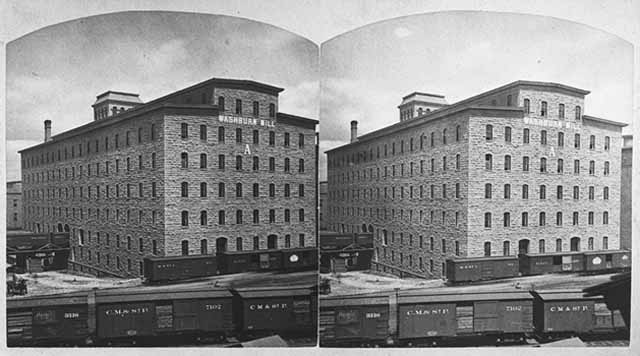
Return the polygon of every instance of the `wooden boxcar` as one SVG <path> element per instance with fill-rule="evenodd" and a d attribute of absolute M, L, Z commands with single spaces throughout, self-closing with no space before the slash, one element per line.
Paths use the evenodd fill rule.
<path fill-rule="evenodd" d="M 223 274 L 230 274 L 254 271 L 263 271 L 278 270 L 283 267 L 283 254 L 282 250 L 276 249 L 271 249 L 267 250 L 235 251 L 229 251 L 218 253 L 218 267 L 222 275 Z"/>
<path fill-rule="evenodd" d="M 211 288 L 189 289 L 182 288 L 178 290 L 142 288 L 128 291 L 118 290 L 104 290 L 96 293 L 96 312 L 97 336 L 100 341 L 108 342 L 125 339 L 134 340 L 142 342 L 160 337 L 164 338 L 198 336 L 220 337 L 233 330 L 233 302 L 232 295 L 227 289 L 215 289 Z"/>
<path fill-rule="evenodd" d="M 550 273 L 565 272 L 580 272 L 584 270 L 584 254 L 581 252 L 574 251 L 570 252 L 556 252 L 540 254 L 524 254 L 520 255 L 520 271 L 522 275 L 534 275 Z"/>
<path fill-rule="evenodd" d="M 348 246 L 353 244 L 355 241 L 354 235 L 351 233 L 341 233 L 325 231 L 320 232 L 320 248 L 323 250 L 337 250 L 342 249 Z"/>
<path fill-rule="evenodd" d="M 545 290 L 532 292 L 534 299 L 534 323 L 537 334 L 546 338 L 553 338 L 557 336 L 576 335 L 609 332 L 626 329 L 620 313 L 609 310 L 603 298 L 599 296 L 588 297 L 580 290 Z"/>
<path fill-rule="evenodd" d="M 283 267 L 284 271 L 293 271 L 311 269 L 317 269 L 318 263 L 318 249 L 314 247 L 309 247 L 305 248 L 284 249 L 282 250 L 283 258 Z"/>
<path fill-rule="evenodd" d="M 216 256 L 212 255 L 195 255 L 191 256 L 144 257 L 144 276 L 147 281 L 151 283 L 162 282 L 195 278 L 199 278 L 218 274 L 218 266 Z"/>
<path fill-rule="evenodd" d="M 320 299 L 320 346 L 375 345 L 382 345 L 387 343 L 388 338 L 393 332 L 390 325 L 390 298 L 388 294 L 382 293 L 371 293 L 373 294 L 330 297 Z"/>
<path fill-rule="evenodd" d="M 526 335 L 533 332 L 533 297 L 527 292 L 449 292 L 404 291 L 398 294 L 398 338 L 401 343 L 426 342 L 432 343 L 438 340 L 446 340 L 454 337 L 477 336 L 491 337 L 498 340 L 511 339 L 522 339 Z"/>
<path fill-rule="evenodd" d="M 584 270 L 589 272 L 616 269 L 631 268 L 631 251 L 627 250 L 603 250 L 599 251 L 584 251 Z"/>
<path fill-rule="evenodd" d="M 86 292 L 76 292 L 72 293 L 11 299 L 7 299 L 7 346 L 49 346 L 82 345 L 88 342 L 92 335 L 92 328 L 89 321 L 89 315 L 90 311 Z"/>
<path fill-rule="evenodd" d="M 514 256 L 497 256 L 495 257 L 481 257 L 471 258 L 449 259 L 446 262 L 446 275 L 449 282 L 465 282 L 481 280 L 514 277 L 518 276 L 519 270 L 518 258 Z"/>
<path fill-rule="evenodd" d="M 316 327 L 312 314 L 317 312 L 311 308 L 316 303 L 311 300 L 317 297 L 317 289 L 313 286 L 289 286 L 285 287 L 273 287 L 236 289 L 232 291 L 234 295 L 234 316 L 235 324 L 239 327 L 238 332 L 241 337 L 260 335 L 266 333 L 286 334 L 290 333 L 295 334 L 301 333 L 315 335 Z"/>

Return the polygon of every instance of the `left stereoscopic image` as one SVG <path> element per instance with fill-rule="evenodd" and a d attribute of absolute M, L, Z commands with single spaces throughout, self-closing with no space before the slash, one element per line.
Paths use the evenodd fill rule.
<path fill-rule="evenodd" d="M 126 12 L 79 19 L 47 27 L 7 43 L 7 113 L 6 132 L 7 202 L 7 346 L 39 346 L 315 346 L 317 331 L 318 139 L 317 76 L 318 46 L 309 40 L 270 25 L 226 16 L 163 12 Z"/>

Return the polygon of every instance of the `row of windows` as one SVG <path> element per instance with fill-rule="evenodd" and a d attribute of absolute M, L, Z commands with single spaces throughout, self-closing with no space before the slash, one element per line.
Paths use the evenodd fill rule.
<path fill-rule="evenodd" d="M 243 115 L 243 103 L 241 99 L 235 99 L 235 105 L 234 112 L 239 115 Z M 253 111 L 252 112 L 253 116 L 260 116 L 260 106 L 258 101 L 252 101 L 252 107 Z M 217 102 L 218 109 L 222 112 L 226 110 L 225 99 L 223 96 L 219 96 Z M 276 114 L 276 108 L 274 103 L 269 103 L 269 118 L 275 118 Z"/>
<path fill-rule="evenodd" d="M 93 208 L 86 208 L 86 214 L 84 208 L 55 207 L 41 207 L 30 206 L 26 210 L 26 214 L 27 218 L 31 218 L 41 216 L 51 217 L 81 219 L 93 219 L 107 222 L 112 220 L 116 222 L 120 222 L 133 223 L 135 218 L 137 224 L 142 224 L 148 217 L 147 213 L 143 210 L 137 210 L 125 209 Z M 150 210 L 150 221 L 145 221 L 152 224 L 162 223 L 162 216 L 160 211 Z M 34 223 L 30 224 L 31 231 L 40 231 Z M 53 229 L 49 231 L 55 231 Z"/>
<path fill-rule="evenodd" d="M 199 212 L 199 225 L 206 226 L 209 224 L 208 219 L 208 212 L 204 210 Z M 245 212 L 242 210 L 236 210 L 235 215 L 235 224 L 241 224 L 245 223 Z M 190 216 L 189 211 L 183 210 L 181 213 L 181 225 L 187 227 L 190 223 Z M 227 212 L 224 210 L 218 210 L 218 225 L 223 225 L 227 224 Z M 258 209 L 254 209 L 251 215 L 253 224 L 260 224 L 260 212 Z M 268 223 L 276 223 L 276 209 L 268 209 Z M 291 209 L 284 209 L 283 222 L 287 223 L 291 222 Z M 305 222 L 305 210 L 301 208 L 298 211 L 298 222 Z"/>
<path fill-rule="evenodd" d="M 219 126 L 217 130 L 217 135 L 218 143 L 225 143 L 227 139 L 226 130 L 225 126 Z M 208 129 L 207 125 L 199 125 L 199 139 L 202 141 L 207 141 L 208 137 Z M 245 139 L 242 128 L 235 128 L 235 142 L 240 144 L 245 143 Z M 181 123 L 181 130 L 180 137 L 183 139 L 189 139 L 189 123 Z M 268 142 L 269 146 L 276 146 L 276 131 L 269 131 L 268 136 Z M 260 134 L 259 130 L 252 130 L 252 142 L 255 146 L 260 144 Z M 285 132 L 283 136 L 283 147 L 291 147 L 291 138 L 289 132 Z M 305 136 L 301 132 L 298 136 L 298 141 L 297 143 L 299 148 L 303 148 L 305 144 Z"/>
<path fill-rule="evenodd" d="M 129 198 L 136 197 L 141 198 L 145 197 L 145 183 L 129 184 L 122 184 L 122 190 L 120 184 L 100 186 L 87 186 L 85 191 L 85 186 L 75 186 L 71 187 L 46 189 L 46 200 L 59 199 L 85 199 L 97 199 Z M 24 195 L 31 200 L 39 200 L 45 198 L 45 190 L 27 190 Z M 232 190 L 225 183 L 221 182 L 217 184 L 217 196 L 223 198 L 227 196 L 227 191 Z M 147 191 L 148 197 L 154 198 L 158 197 L 157 185 L 156 182 L 151 182 Z M 208 197 L 208 185 L 205 181 L 199 184 L 199 197 Z M 181 182 L 181 197 L 189 197 L 189 183 Z M 239 198 L 243 197 L 243 183 L 235 183 L 235 196 Z M 291 196 L 291 184 L 285 183 L 283 186 L 282 194 L 286 198 Z M 253 197 L 260 197 L 260 183 L 253 183 L 252 186 Z M 273 182 L 268 185 L 268 193 L 269 197 L 276 197 L 276 186 Z M 305 196 L 305 184 L 298 184 L 298 189 L 297 193 L 300 198 Z"/>
<path fill-rule="evenodd" d="M 570 246 L 569 251 L 581 251 L 581 239 L 578 237 L 574 237 L 570 239 Z M 512 254 L 511 249 L 511 241 L 503 241 L 503 256 L 508 256 Z M 484 256 L 488 257 L 492 255 L 492 243 L 488 241 L 484 243 Z M 538 253 L 546 253 L 546 243 L 545 239 L 540 239 L 538 242 Z M 563 252 L 563 240 L 559 238 L 555 240 L 555 252 Z M 587 250 L 595 250 L 595 241 L 594 237 L 589 237 L 587 241 Z M 601 243 L 601 249 L 605 250 L 609 249 L 608 242 L 608 236 L 603 236 Z M 556 263 L 554 260 L 554 264 L 560 264 L 562 263 Z"/>
<path fill-rule="evenodd" d="M 72 247 L 71 261 L 86 260 L 90 263 L 92 262 L 92 253 L 90 249 L 82 247 Z M 126 268 L 122 265 L 120 256 L 116 255 L 114 268 L 118 271 L 130 275 L 133 273 L 131 257 L 126 259 Z M 107 253 L 101 255 L 100 252 L 95 252 L 95 263 L 104 268 L 105 267 L 108 269 L 112 267 L 111 255 Z M 138 273 L 141 277 L 144 273 L 143 262 L 139 260 L 138 264 L 139 268 Z M 80 266 L 81 271 L 84 271 L 84 267 Z M 105 259 L 101 259 L 103 255 Z M 74 271 L 76 267 L 74 264 Z"/>
<path fill-rule="evenodd" d="M 361 200 L 403 199 L 406 197 L 410 199 L 418 198 L 423 199 L 427 194 L 430 199 L 440 198 L 445 199 L 452 198 L 459 199 L 463 198 L 460 183 L 455 183 L 452 187 L 444 182 L 441 186 L 432 184 L 428 186 L 421 185 L 417 187 L 412 186 L 406 187 L 402 186 L 380 187 L 365 189 L 353 189 L 333 190 L 328 192 L 329 197 L 334 201 L 355 201 Z M 492 183 L 486 183 L 484 187 L 484 199 L 492 199 L 494 188 Z M 503 184 L 503 199 L 512 199 L 512 184 Z M 529 185 L 524 183 L 521 187 L 521 193 L 520 197 L 523 199 L 529 199 Z M 540 199 L 547 199 L 547 185 L 540 185 L 538 190 Z M 558 185 L 556 188 L 556 199 L 564 199 L 564 186 Z M 573 200 L 580 200 L 580 186 L 573 186 L 572 193 Z M 595 186 L 588 186 L 588 200 L 595 200 Z M 602 200 L 609 200 L 609 186 L 604 186 L 602 190 Z M 425 187 L 428 189 L 426 194 Z"/>
<path fill-rule="evenodd" d="M 488 142 L 494 140 L 494 126 L 489 124 L 485 126 L 485 138 Z M 508 126 L 504 126 L 504 133 L 503 137 L 505 142 L 512 142 L 512 128 Z M 525 144 L 530 144 L 530 128 L 523 128 L 522 143 Z M 558 147 L 565 147 L 565 136 L 564 132 L 558 132 L 556 142 Z M 547 130 L 540 130 L 540 144 L 544 145 L 548 145 Z M 588 146 L 591 151 L 596 149 L 596 135 L 589 135 L 589 144 Z M 574 148 L 579 149 L 581 148 L 581 135 L 577 133 L 574 136 Z M 603 147 L 606 152 L 610 150 L 610 136 L 604 136 L 604 143 Z"/>
<path fill-rule="evenodd" d="M 419 209 L 419 215 L 414 214 L 414 210 L 409 209 L 381 208 L 375 208 L 375 215 L 372 207 L 367 208 L 353 207 L 329 207 L 328 211 L 330 216 L 337 220 L 347 216 L 360 217 L 373 217 L 386 220 L 390 217 L 395 220 L 396 218 L 402 220 L 406 219 L 410 222 L 414 221 L 414 217 L 419 218 L 419 222 L 434 224 L 436 223 L 436 210 L 429 210 L 429 218 L 427 221 L 426 211 Z M 453 213 L 454 219 L 451 221 L 448 220 L 451 212 L 443 210 L 439 214 L 440 218 L 439 222 L 444 225 L 448 222 L 458 228 L 463 215 L 458 210 Z M 334 224 L 333 231 L 346 231 L 343 223 L 341 226 Z"/>
<path fill-rule="evenodd" d="M 493 195 L 493 185 L 490 183 L 486 183 L 484 195 L 485 199 L 491 199 Z M 511 199 L 511 184 L 503 184 L 503 199 Z M 523 184 L 521 190 L 521 199 L 529 199 L 529 187 L 527 184 Z M 564 186 L 558 185 L 556 188 L 556 199 L 564 199 Z M 580 186 L 573 186 L 572 193 L 572 197 L 575 201 L 580 199 Z M 538 190 L 540 199 L 546 199 L 547 185 L 540 185 Z M 595 200 L 595 186 L 588 186 L 588 200 Z M 609 187 L 605 186 L 602 191 L 602 200 L 609 200 Z"/>
<path fill-rule="evenodd" d="M 371 167 L 367 170 L 352 170 L 351 172 L 329 175 L 329 182 L 334 183 L 338 182 L 345 183 L 356 181 L 366 181 L 368 176 L 369 180 L 384 178 L 400 176 L 404 177 L 405 175 L 412 176 L 418 172 L 417 174 L 424 174 L 427 160 L 420 160 L 419 163 L 411 162 L 406 167 L 404 163 L 394 165 L 375 168 Z M 453 164 L 449 163 L 448 157 L 444 156 L 437 163 L 435 158 L 430 158 L 428 167 L 430 174 L 436 174 L 437 167 L 441 167 L 441 171 L 446 172 L 452 165 L 455 170 L 460 170 L 460 154 L 456 154 Z M 511 155 L 503 155 L 503 171 L 511 171 L 513 168 L 513 159 Z M 549 173 L 550 171 L 547 157 L 540 157 L 538 170 L 542 173 Z M 485 155 L 485 170 L 494 170 L 494 155 L 489 153 Z M 521 166 L 522 172 L 529 172 L 531 168 L 530 156 L 522 156 Z M 565 160 L 559 157 L 556 162 L 555 172 L 559 174 L 565 174 Z M 580 174 L 583 168 L 579 159 L 573 159 L 573 174 Z M 589 160 L 587 170 L 589 175 L 596 175 L 596 160 Z M 611 166 L 609 161 L 603 161 L 602 174 L 608 177 L 611 173 Z"/>
<path fill-rule="evenodd" d="M 510 212 L 503 213 L 502 226 L 505 227 L 512 227 L 512 218 Z M 492 228 L 492 212 L 484 212 L 484 228 Z M 547 217 L 546 212 L 540 212 L 538 215 L 538 226 L 543 226 L 547 225 Z M 529 226 L 529 212 L 522 212 L 520 221 L 522 226 Z M 563 226 L 563 212 L 557 212 L 555 216 L 555 226 Z M 603 225 L 609 225 L 609 213 L 605 210 L 602 214 L 602 219 L 601 221 Z M 573 212 L 572 217 L 572 225 L 579 225 L 579 212 Z M 587 212 L 588 219 L 587 221 L 588 225 L 594 225 L 594 212 Z"/>
<path fill-rule="evenodd" d="M 238 154 L 235 158 L 235 169 L 239 171 L 243 170 L 244 162 L 244 157 Z M 189 157 L 188 153 L 184 152 L 181 155 L 181 168 L 189 168 Z M 218 156 L 218 169 L 223 170 L 226 168 L 226 157 L 223 153 Z M 253 156 L 251 162 L 253 171 L 258 171 L 260 167 L 260 160 L 258 156 Z M 199 167 L 203 169 L 207 168 L 207 155 L 203 153 L 200 154 Z M 284 172 L 291 172 L 291 159 L 287 157 L 283 161 L 283 168 Z M 276 163 L 274 157 L 269 157 L 268 162 L 268 168 L 269 172 L 275 172 Z M 298 173 L 305 173 L 305 162 L 302 158 L 298 160 Z"/>
<path fill-rule="evenodd" d="M 400 267 L 405 267 L 414 268 L 414 255 L 410 254 L 406 254 L 402 252 L 399 252 L 399 263 Z M 389 254 L 387 248 L 383 246 L 382 251 L 382 256 L 380 256 L 381 259 L 395 263 L 396 261 L 396 253 L 392 248 Z M 423 256 L 418 256 L 418 264 L 417 266 L 420 271 L 424 271 L 426 272 L 424 263 Z M 430 274 L 434 274 L 434 259 L 429 259 L 428 269 Z M 446 275 L 445 271 L 446 265 L 443 261 L 441 264 L 442 278 Z M 379 248 L 376 248 L 376 259 L 379 255 Z"/>
<path fill-rule="evenodd" d="M 72 159 L 76 157 L 83 157 L 83 147 L 86 155 L 99 153 L 101 149 L 105 152 L 111 150 L 117 150 L 123 146 L 127 147 L 131 146 L 134 140 L 133 133 L 136 133 L 136 144 L 142 144 L 146 137 L 151 141 L 157 140 L 157 133 L 156 124 L 151 124 L 149 128 L 149 134 L 145 137 L 144 128 L 140 127 L 135 131 L 125 131 L 124 142 L 120 139 L 120 134 L 115 134 L 112 141 L 109 136 L 104 137 L 104 140 L 97 139 L 64 147 L 64 149 L 58 148 L 59 149 L 52 148 L 45 153 L 31 155 L 22 160 L 22 167 L 26 168 L 30 168 L 50 163 L 59 162 L 63 160 Z"/>
<path fill-rule="evenodd" d="M 189 197 L 189 182 L 181 182 L 181 197 Z M 235 183 L 235 196 L 239 198 L 243 197 L 243 183 Z M 225 197 L 227 189 L 225 183 L 218 183 L 218 197 Z M 199 186 L 199 197 L 207 197 L 207 183 L 203 182 Z M 253 183 L 252 188 L 252 193 L 253 197 L 260 197 L 260 183 Z M 285 183 L 283 187 L 283 197 L 291 197 L 291 184 Z M 270 183 L 268 186 L 269 197 L 276 197 L 276 184 Z M 298 184 L 298 197 L 305 197 L 305 188 L 304 184 Z"/>
<path fill-rule="evenodd" d="M 266 249 L 277 249 L 281 247 L 278 244 L 278 237 L 275 235 L 268 235 L 267 240 Z M 261 242 L 264 239 L 260 236 L 254 236 L 252 240 L 252 250 L 260 250 Z M 200 242 L 200 254 L 205 255 L 209 253 L 208 244 L 208 240 L 203 238 Z M 189 255 L 189 241 L 183 240 L 181 243 L 181 251 L 182 255 Z M 238 236 L 235 240 L 236 251 L 243 251 L 244 249 L 243 238 Z M 284 237 L 284 248 L 291 248 L 291 235 L 287 233 Z M 298 234 L 298 247 L 305 247 L 305 234 Z M 219 238 L 225 240 L 226 245 L 226 238 Z"/>
<path fill-rule="evenodd" d="M 540 101 L 539 110 L 539 116 L 547 117 L 549 113 L 547 101 Z M 559 102 L 558 107 L 558 118 L 565 118 L 565 104 Z M 524 106 L 524 113 L 531 113 L 531 103 L 529 98 L 525 98 L 523 102 Z M 577 121 L 581 120 L 582 116 L 581 111 L 581 106 L 575 106 L 574 109 L 575 120 Z M 509 97 L 507 101 L 507 106 L 511 106 L 509 102 Z"/>

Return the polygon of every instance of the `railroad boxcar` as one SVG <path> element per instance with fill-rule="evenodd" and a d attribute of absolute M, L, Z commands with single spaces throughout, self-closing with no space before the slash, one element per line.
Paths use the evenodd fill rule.
<path fill-rule="evenodd" d="M 194 278 L 198 278 L 212 276 L 218 274 L 218 264 L 215 255 L 195 255 L 193 256 L 179 256 L 157 257 L 146 257 L 143 264 L 144 270 L 144 276 L 147 282 L 153 283 L 160 282 L 164 282 Z"/>
<path fill-rule="evenodd" d="M 350 233 L 340 233 L 325 231 L 320 232 L 320 248 L 323 250 L 337 250 L 342 249 L 350 245 L 354 244 L 355 241 L 354 234 Z"/>
<path fill-rule="evenodd" d="M 318 259 L 318 249 L 314 247 L 310 247 L 306 248 L 302 248 L 286 249 L 282 250 L 283 258 L 283 271 L 289 271 L 311 269 L 317 269 Z"/>
<path fill-rule="evenodd" d="M 541 291 L 533 291 L 534 301 L 534 323 L 537 334 L 545 338 L 554 338 L 558 336 L 577 335 L 614 332 L 618 330 L 624 330 L 626 326 L 619 312 L 613 312 L 609 310 L 603 298 L 599 296 L 588 297 L 580 290 L 545 290 Z"/>
<path fill-rule="evenodd" d="M 282 250 L 276 249 L 270 249 L 268 250 L 234 251 L 226 251 L 218 254 L 218 267 L 222 275 L 223 274 L 230 274 L 255 271 L 263 271 L 278 270 L 283 267 L 283 254 Z"/>
<path fill-rule="evenodd" d="M 312 316 L 316 311 L 311 308 L 316 303 L 311 300 L 317 297 L 317 288 L 307 286 L 288 286 L 286 287 L 273 287 L 233 289 L 234 299 L 234 317 L 235 323 L 238 327 L 238 333 L 240 337 L 268 334 L 306 333 L 315 335 L 316 325 Z"/>
<path fill-rule="evenodd" d="M 402 343 L 426 342 L 433 343 L 456 337 L 462 337 L 481 336 L 494 338 L 498 341 L 509 339 L 522 339 L 528 334 L 533 332 L 533 298 L 530 293 L 517 291 L 495 292 L 448 292 L 432 293 L 421 291 L 405 291 L 398 294 L 398 340 Z"/>
<path fill-rule="evenodd" d="M 93 331 L 89 321 L 90 308 L 87 293 L 82 291 L 73 293 L 9 299 L 7 301 L 7 346 L 46 346 L 83 345 L 91 341 Z"/>
<path fill-rule="evenodd" d="M 371 293 L 373 294 L 330 297 L 320 299 L 320 338 L 321 346 L 368 345 L 383 345 L 388 342 L 390 335 L 395 334 L 390 323 L 390 295 L 383 293 Z"/>
<path fill-rule="evenodd" d="M 163 290 L 143 288 L 132 290 L 109 290 L 96 292 L 96 312 L 97 338 L 103 342 L 134 341 L 143 343 L 148 340 L 157 340 L 159 336 L 164 340 L 175 338 L 200 336 L 205 337 L 222 337 L 233 330 L 233 302 L 232 295 L 228 290 L 211 288 Z"/>
<path fill-rule="evenodd" d="M 449 259 L 446 262 L 446 275 L 449 282 L 468 282 L 482 280 L 502 278 L 515 277 L 519 275 L 519 265 L 517 256 L 497 256 L 495 257 L 481 257 L 471 258 Z"/>
<path fill-rule="evenodd" d="M 631 268 L 631 251 L 627 250 L 603 250 L 599 251 L 584 251 L 584 271 L 591 272 L 616 269 Z"/>
<path fill-rule="evenodd" d="M 373 234 L 371 233 L 361 233 L 356 236 L 355 241 L 356 245 L 361 248 L 373 248 Z"/>
<path fill-rule="evenodd" d="M 565 272 L 580 272 L 584 270 L 584 255 L 582 252 L 573 251 L 569 252 L 556 252 L 540 254 L 520 254 L 519 259 L 520 271 L 522 275 L 534 275 L 550 273 Z"/>

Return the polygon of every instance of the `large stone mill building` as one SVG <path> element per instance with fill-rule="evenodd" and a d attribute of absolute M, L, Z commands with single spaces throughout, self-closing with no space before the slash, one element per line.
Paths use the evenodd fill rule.
<path fill-rule="evenodd" d="M 97 274 L 136 276 L 141 275 L 143 257 L 150 255 L 165 256 L 215 253 L 219 251 L 316 246 L 317 232 L 317 120 L 278 112 L 278 95 L 283 89 L 252 81 L 214 78 L 146 103 L 141 102 L 137 94 L 109 91 L 99 95 L 94 105 L 94 121 L 51 137 L 51 121 L 45 121 L 45 142 L 21 151 L 24 209 L 24 228 L 35 232 L 52 231 L 70 231 L 72 250 L 69 263 L 71 268 Z"/>
<path fill-rule="evenodd" d="M 328 151 L 328 195 L 326 220 L 329 229 L 342 232 L 368 231 L 374 233 L 375 249 L 374 263 L 396 273 L 439 279 L 443 275 L 447 258 L 513 255 L 520 253 L 613 249 L 620 248 L 620 206 L 621 128 L 626 124 L 584 115 L 586 90 L 555 83 L 517 81 L 449 105 L 441 95 L 414 93 L 405 97 L 399 107 L 400 122 L 358 137 L 356 122 L 352 122 L 351 143 Z"/>

